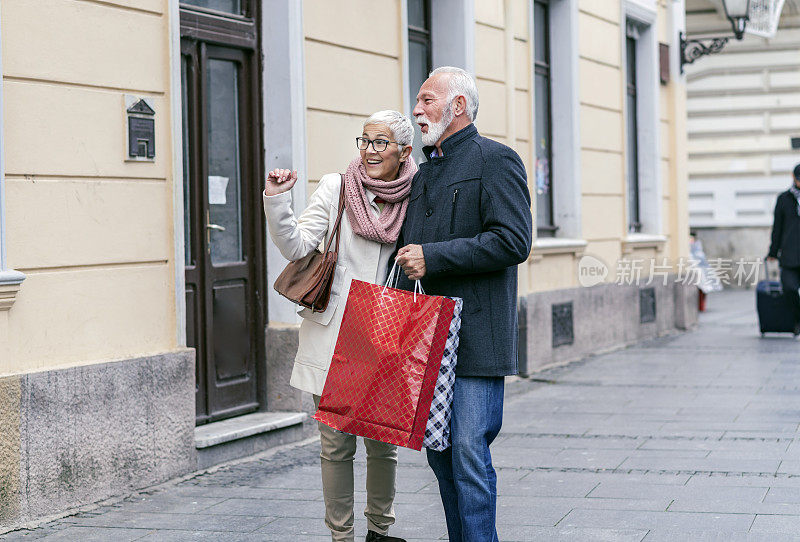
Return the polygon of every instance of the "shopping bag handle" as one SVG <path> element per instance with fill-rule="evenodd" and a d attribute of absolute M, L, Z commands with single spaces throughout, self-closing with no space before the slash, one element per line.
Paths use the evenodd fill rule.
<path fill-rule="evenodd" d="M 395 259 L 395 261 L 392 267 L 384 285 L 381 295 L 384 295 L 387 287 L 396 288 L 399 280 L 399 267 Z M 420 280 L 415 280 L 414 289 L 414 300 L 416 303 L 416 296 L 418 292 L 422 295 L 425 295 L 425 293 Z"/>

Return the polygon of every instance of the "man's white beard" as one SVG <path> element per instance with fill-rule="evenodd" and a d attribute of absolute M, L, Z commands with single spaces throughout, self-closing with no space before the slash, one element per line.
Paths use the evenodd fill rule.
<path fill-rule="evenodd" d="M 418 122 L 422 121 L 428 125 L 428 133 L 421 133 L 421 140 L 424 146 L 432 146 L 439 140 L 454 118 L 454 115 L 450 105 L 449 105 L 443 112 L 441 120 L 437 123 L 431 123 L 425 115 L 420 115 L 416 118 Z"/>

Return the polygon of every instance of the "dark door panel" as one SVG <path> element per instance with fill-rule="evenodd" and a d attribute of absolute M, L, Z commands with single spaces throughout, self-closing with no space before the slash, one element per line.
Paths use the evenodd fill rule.
<path fill-rule="evenodd" d="M 225 17 L 181 5 L 184 138 L 184 177 L 185 211 L 187 343 L 197 349 L 197 424 L 204 423 L 256 410 L 263 406 L 257 398 L 258 380 L 265 377 L 258 363 L 264 352 L 264 308 L 259 306 L 264 274 L 263 218 L 260 210 L 261 160 L 258 60 L 255 39 L 255 16 L 228 21 Z M 202 34 L 191 30 L 199 25 L 205 29 Z M 236 35 L 244 27 L 250 28 L 241 36 Z"/>
<path fill-rule="evenodd" d="M 216 381 L 221 382 L 233 379 L 242 380 L 248 377 L 252 352 L 249 346 L 250 341 L 249 324 L 247 316 L 247 284 L 243 281 L 233 281 L 215 284 L 213 292 L 213 311 L 215 344 L 214 349 Z"/>

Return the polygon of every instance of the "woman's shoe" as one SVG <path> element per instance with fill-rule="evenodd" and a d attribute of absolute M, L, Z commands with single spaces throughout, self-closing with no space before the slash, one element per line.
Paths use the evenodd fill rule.
<path fill-rule="evenodd" d="M 383 535 L 369 529 L 366 537 L 365 542 L 406 542 L 405 539 L 400 538 L 387 535 Z"/>

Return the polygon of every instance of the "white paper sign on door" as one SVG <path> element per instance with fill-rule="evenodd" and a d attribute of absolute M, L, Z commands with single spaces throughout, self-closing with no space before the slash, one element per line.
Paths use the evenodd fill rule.
<path fill-rule="evenodd" d="M 208 190 L 209 204 L 223 205 L 226 204 L 226 191 L 229 180 L 229 177 L 215 176 L 208 176 Z"/>

